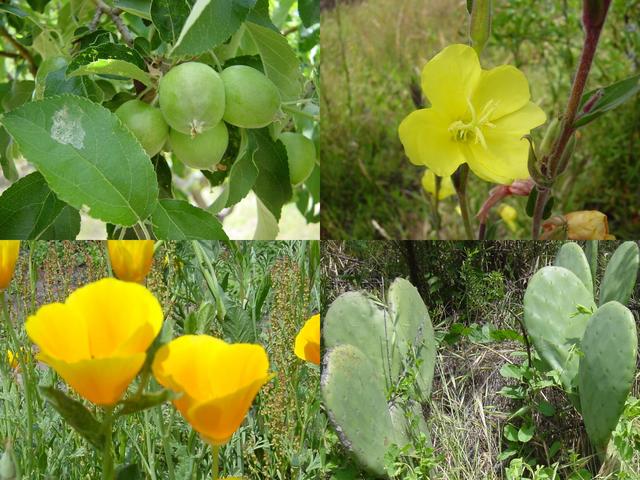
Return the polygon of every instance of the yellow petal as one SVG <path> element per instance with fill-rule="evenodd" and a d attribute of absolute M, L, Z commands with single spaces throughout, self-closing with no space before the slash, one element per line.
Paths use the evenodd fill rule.
<path fill-rule="evenodd" d="M 314 315 L 307 321 L 296 337 L 295 341 L 294 352 L 301 359 L 320 365 L 320 315 Z"/>
<path fill-rule="evenodd" d="M 226 443 L 242 423 L 252 403 L 260 388 L 268 381 L 268 377 L 260 377 L 249 384 L 235 390 L 223 397 L 218 397 L 212 400 L 194 405 L 188 412 L 186 416 L 187 421 L 211 444 L 218 445 Z"/>
<path fill-rule="evenodd" d="M 20 241 L 16 240 L 0 240 L 0 291 L 6 289 L 9 285 L 12 279 L 14 272 L 16 263 L 19 256 Z"/>
<path fill-rule="evenodd" d="M 594 210 L 584 211 L 571 212 L 564 215 L 568 225 L 568 238 L 572 240 L 606 240 L 610 238 L 607 217 L 604 213 Z"/>
<path fill-rule="evenodd" d="M 25 325 L 26 332 L 33 342 L 39 346 L 42 352 L 48 356 L 57 358 L 67 362 L 74 362 L 91 357 L 87 325 L 85 319 L 67 305 L 58 303 L 53 303 L 40 308 L 35 315 L 29 317 Z"/>
<path fill-rule="evenodd" d="M 196 431 L 200 432 L 209 442 L 218 444 L 226 442 L 240 424 L 260 387 L 270 379 L 268 358 L 264 348 L 258 345 L 242 344 L 229 344 L 219 339 L 205 335 L 187 335 L 178 338 L 161 347 L 156 354 L 151 368 L 158 382 L 171 390 L 185 393 L 173 403 Z"/>
<path fill-rule="evenodd" d="M 422 89 L 434 108 L 452 119 L 463 116 L 468 109 L 467 99 L 469 99 L 481 76 L 481 68 L 477 54 L 473 48 L 462 44 L 453 44 L 442 50 L 427 63 L 422 72 Z"/>
<path fill-rule="evenodd" d="M 147 275 L 151 269 L 153 259 L 154 247 L 154 240 L 109 240 L 108 245 L 109 255 L 113 271 L 119 279 L 126 281 L 141 283 Z"/>
<path fill-rule="evenodd" d="M 72 293 L 66 301 L 66 305 L 75 310 L 87 323 L 91 354 L 98 358 L 131 354 L 146 350 L 160 330 L 163 318 L 161 306 L 151 292 L 141 285 L 107 278 L 81 288 Z"/>
<path fill-rule="evenodd" d="M 465 160 L 459 144 L 452 140 L 451 135 L 448 130 L 449 125 L 443 116 L 433 109 L 421 109 L 413 112 L 402 121 L 399 127 L 399 135 L 407 156 L 413 164 L 426 166 L 439 176 L 446 177 L 450 176 Z"/>
<path fill-rule="evenodd" d="M 488 149 L 483 148 L 481 144 L 470 144 L 467 151 L 467 162 L 471 170 L 478 176 L 487 181 L 500 184 L 510 184 L 515 180 L 529 178 L 528 162 L 529 145 L 527 141 L 516 136 L 502 135 L 490 131 L 485 137 L 487 142 Z"/>
<path fill-rule="evenodd" d="M 40 354 L 39 358 L 56 370 L 61 377 L 81 396 L 98 405 L 112 405 L 119 401 L 133 379 L 141 369 L 146 357 L 145 353 L 140 353 L 131 356 L 84 360 L 71 363 L 51 357 L 45 354 Z"/>
<path fill-rule="evenodd" d="M 487 104 L 493 105 L 494 109 L 492 114 L 489 120 L 495 120 L 514 112 L 524 107 L 530 101 L 530 94 L 528 82 L 523 73 L 515 67 L 510 65 L 503 65 L 483 72 L 471 98 L 472 102 L 477 112 L 481 112 L 485 108 Z"/>
<path fill-rule="evenodd" d="M 451 177 L 442 177 L 439 193 L 439 200 L 442 200 L 456 193 Z M 421 182 L 424 189 L 430 194 L 435 195 L 436 191 L 436 176 L 433 171 L 427 170 L 424 174 Z"/>
<path fill-rule="evenodd" d="M 528 102 L 524 107 L 512 113 L 508 114 L 493 122 L 495 126 L 495 132 L 499 132 L 502 134 L 510 134 L 516 136 L 521 136 L 529 133 L 530 131 L 546 122 L 546 114 L 542 109 L 532 102 Z"/>

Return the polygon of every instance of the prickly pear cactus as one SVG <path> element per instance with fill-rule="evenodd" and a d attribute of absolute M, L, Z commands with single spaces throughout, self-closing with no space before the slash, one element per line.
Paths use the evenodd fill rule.
<path fill-rule="evenodd" d="M 626 399 L 632 387 L 635 376 L 637 349 L 637 333 L 634 317 L 626 307 L 616 301 L 611 301 L 601 306 L 589 320 L 581 346 L 583 355 L 580 361 L 579 372 L 579 388 L 581 411 L 589 438 L 598 451 L 605 452 L 612 432 L 615 428 L 624 409 Z"/>
<path fill-rule="evenodd" d="M 547 266 L 536 272 L 529 282 L 524 298 L 524 320 L 527 331 L 539 355 L 549 368 L 560 372 L 560 379 L 565 389 L 570 393 L 574 391 L 579 362 L 579 345 L 585 330 L 591 312 L 596 308 L 592 293 L 576 275 L 565 268 L 554 266 Z"/>
<path fill-rule="evenodd" d="M 407 430 L 408 413 L 418 420 L 418 429 L 428 435 L 427 427 L 422 416 L 419 402 L 427 399 L 431 389 L 435 359 L 436 345 L 431 322 L 425 305 L 415 287 L 403 279 L 397 279 L 389 288 L 387 309 L 361 292 L 350 292 L 339 297 L 331 306 L 323 322 L 323 335 L 325 350 L 321 387 L 326 408 L 342 442 L 366 470 L 377 476 L 385 476 L 384 456 L 391 443 L 404 447 L 411 442 Z M 388 392 L 407 368 L 416 368 L 416 359 L 421 359 L 415 380 L 421 395 L 414 399 L 409 412 L 387 398 Z"/>
<path fill-rule="evenodd" d="M 589 292 L 593 292 L 593 283 L 591 269 L 585 253 L 577 243 L 570 242 L 564 244 L 560 249 L 554 261 L 554 265 L 568 269 L 576 275 L 582 282 Z"/>
<path fill-rule="evenodd" d="M 628 302 L 636 282 L 639 259 L 638 244 L 626 241 L 616 250 L 607 266 L 600 288 L 600 308 L 596 307 L 594 300 L 594 275 L 597 270 L 597 244 L 588 244 L 589 260 L 576 243 L 566 243 L 560 250 L 553 266 L 542 268 L 531 278 L 524 297 L 524 319 L 526 328 L 538 354 L 548 367 L 559 372 L 561 383 L 583 415 L 587 432 L 593 444 L 600 453 L 605 451 L 610 437 L 618 422 L 635 375 L 637 351 L 637 334 L 633 314 L 623 305 Z"/>
<path fill-rule="evenodd" d="M 610 301 L 615 300 L 624 305 L 627 304 L 635 286 L 637 278 L 640 255 L 637 243 L 629 241 L 619 246 L 612 256 L 606 268 L 600 289 L 600 295 L 599 304 L 602 305 Z"/>

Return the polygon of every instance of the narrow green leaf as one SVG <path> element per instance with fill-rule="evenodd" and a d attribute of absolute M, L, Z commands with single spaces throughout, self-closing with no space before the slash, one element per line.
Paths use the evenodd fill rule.
<path fill-rule="evenodd" d="M 178 40 L 181 31 L 191 11 L 191 2 L 187 0 L 153 0 L 151 6 L 151 17 L 155 27 L 163 40 L 168 43 L 173 44 Z"/>
<path fill-rule="evenodd" d="M 40 173 L 34 172 L 19 180 L 6 190 L 0 197 L 0 238 L 9 239 L 72 240 L 76 238 L 80 230 L 81 221 L 79 212 L 58 199 L 55 194 L 51 191 L 44 178 Z"/>
<path fill-rule="evenodd" d="M 253 39 L 263 63 L 265 75 L 277 86 L 280 92 L 282 100 L 294 100 L 299 98 L 301 88 L 299 62 L 296 54 L 289 44 L 286 38 L 280 33 L 252 22 L 246 22 L 246 28 L 252 39 Z"/>
<path fill-rule="evenodd" d="M 193 206 L 187 202 L 181 200 L 163 199 L 158 202 L 157 207 L 152 216 L 153 230 L 158 239 L 173 240 L 191 240 L 198 239 L 227 240 L 228 238 L 222 227 L 218 219 L 204 210 Z"/>
<path fill-rule="evenodd" d="M 226 41 L 232 34 L 236 32 L 255 4 L 257 0 L 197 0 L 194 5 L 187 19 L 171 54 L 175 56 L 192 55 L 198 55 L 212 49 Z"/>
<path fill-rule="evenodd" d="M 45 399 L 64 419 L 73 428 L 82 436 L 90 442 L 96 449 L 101 450 L 104 448 L 105 440 L 102 430 L 102 426 L 83 404 L 76 400 L 69 398 L 66 394 L 52 386 L 47 388 L 42 386 L 38 389 Z"/>
<path fill-rule="evenodd" d="M 590 100 L 593 102 L 589 107 L 589 112 L 585 114 L 579 114 L 574 124 L 575 128 L 581 127 L 591 122 L 607 112 L 619 106 L 637 94 L 640 90 L 640 74 L 639 74 L 626 79 L 603 88 L 593 90 L 583 95 L 579 109 L 580 113 Z"/>
<path fill-rule="evenodd" d="M 291 200 L 292 195 L 286 150 L 281 141 L 274 142 L 270 137 L 268 128 L 250 131 L 249 135 L 254 137 L 258 147 L 254 157 L 254 162 L 258 168 L 259 174 L 254 186 L 254 191 L 268 210 L 272 213 L 277 222 L 280 218 L 283 205 Z"/>
<path fill-rule="evenodd" d="M 121 408 L 117 412 L 118 417 L 142 411 L 162 404 L 177 397 L 174 393 L 168 390 L 161 390 L 163 391 L 146 394 L 133 398 L 120 401 L 118 404 Z"/>
<path fill-rule="evenodd" d="M 36 166 L 58 198 L 79 209 L 86 205 L 92 217 L 111 223 L 129 226 L 148 218 L 156 206 L 158 195 L 157 181 L 149 158 L 133 135 L 112 112 L 83 98 L 71 94 L 28 103 L 16 110 L 4 115 L 2 122 L 9 133 L 18 144 L 23 155 Z"/>

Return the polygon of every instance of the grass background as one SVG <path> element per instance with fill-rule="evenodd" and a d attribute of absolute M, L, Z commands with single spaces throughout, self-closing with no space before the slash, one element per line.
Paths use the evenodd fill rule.
<path fill-rule="evenodd" d="M 506 338 L 499 341 L 487 337 L 487 332 L 494 329 L 521 332 L 522 300 L 529 278 L 540 268 L 552 262 L 561 243 L 528 241 L 478 242 L 324 241 L 322 245 L 322 314 L 326 312 L 332 301 L 344 292 L 365 289 L 382 299 L 393 279 L 399 276 L 410 279 L 420 291 L 429 311 L 439 343 L 432 396 L 423 403 L 437 460 L 431 478 L 452 480 L 505 479 L 509 460 L 502 461 L 499 454 L 511 448 L 502 432 L 507 423 L 518 424 L 518 418 L 510 418 L 524 403 L 497 394 L 503 387 L 518 385 L 517 381 L 500 376 L 500 371 L 505 365 L 522 363 L 526 357 L 524 344 Z M 534 415 L 534 436 L 526 447 L 531 449 L 530 460 L 544 466 L 558 463 L 558 477 L 536 477 L 540 480 L 580 479 L 589 477 L 569 477 L 584 467 L 595 473 L 593 455 L 582 422 L 565 395 L 556 388 L 547 388 L 543 394 L 559 413 L 549 418 L 539 414 Z M 324 478 L 345 480 L 366 479 L 353 464 L 348 453 L 331 430 L 323 441 L 328 459 Z M 640 411 L 630 423 L 636 434 L 626 439 L 635 450 L 635 457 L 626 467 L 627 479 L 640 479 Z M 602 278 L 607 261 L 619 242 L 600 242 L 598 278 Z M 640 328 L 640 283 L 638 283 L 629 304 Z M 640 394 L 640 361 L 633 393 L 637 398 Z M 551 447 L 557 440 L 562 446 L 556 455 L 549 454 Z M 616 479 L 616 475 L 600 478 Z"/>
<path fill-rule="evenodd" d="M 437 237 L 430 220 L 432 208 L 419 182 L 424 169 L 412 165 L 404 155 L 397 133 L 399 122 L 414 109 L 410 85 L 417 80 L 424 64 L 447 44 L 468 42 L 466 2 L 459 0 L 343 0 L 323 3 L 321 42 L 324 60 L 320 68 L 323 87 L 321 128 L 323 168 L 322 173 L 323 208 L 322 215 L 322 238 L 345 239 L 433 239 Z M 611 232 L 619 238 L 638 238 L 640 234 L 640 215 L 638 195 L 640 188 L 640 97 L 636 97 L 583 129 L 570 168 L 559 180 L 554 191 L 556 202 L 554 214 L 584 209 L 597 209 L 608 214 Z M 539 103 L 549 117 L 563 110 L 579 55 L 582 39 L 580 0 L 494 0 L 493 34 L 481 58 L 484 69 L 509 62 L 521 68 L 529 79 L 533 101 Z M 619 0 L 613 2 L 587 88 L 604 86 L 637 73 L 640 62 L 640 3 L 636 0 Z M 525 198 L 507 200 L 518 210 L 518 229 L 513 233 L 493 215 L 491 222 L 497 222 L 494 238 L 530 238 L 530 220 L 524 212 Z M 442 225 L 441 238 L 463 238 L 461 220 L 455 209 L 455 196 L 441 204 Z M 471 212 L 478 211 L 492 185 L 473 177 L 470 182 Z M 535 131 L 534 135 L 539 141 L 543 131 Z"/>
<path fill-rule="evenodd" d="M 267 349 L 275 379 L 261 389 L 246 419 L 228 444 L 221 448 L 221 478 L 233 475 L 251 479 L 316 480 L 320 464 L 320 445 L 326 422 L 319 414 L 318 395 L 319 369 L 298 359 L 293 352 L 294 338 L 306 319 L 319 308 L 319 242 L 201 242 L 225 294 L 215 294 L 208 288 L 191 242 L 164 242 L 155 253 L 153 269 L 145 283 L 161 302 L 165 316 L 163 334 L 173 338 L 185 333 L 208 333 L 232 342 L 260 343 Z M 28 357 L 17 371 L 10 369 L 4 353 L 10 347 L 4 323 L 0 339 L 0 363 L 1 381 L 0 450 L 9 452 L 24 480 L 86 480 L 100 478 L 101 456 L 61 419 L 60 415 L 38 395 L 36 385 L 55 385 L 64 390 L 65 385 L 50 368 Z M 159 479 L 195 480 L 211 478 L 211 451 L 170 404 L 117 420 L 114 434 L 116 463 L 130 465 L 126 479 Z M 77 287 L 110 275 L 106 247 L 103 242 L 24 242 L 15 277 L 8 291 L 11 323 L 18 333 L 20 345 L 31 353 L 36 352 L 23 329 L 25 317 L 46 302 L 62 301 Z M 216 299 L 221 299 L 227 309 L 224 317 L 216 316 Z M 149 391 L 160 387 L 153 380 Z M 28 390 L 32 402 L 26 402 Z M 130 388 L 135 390 L 137 379 Z"/>

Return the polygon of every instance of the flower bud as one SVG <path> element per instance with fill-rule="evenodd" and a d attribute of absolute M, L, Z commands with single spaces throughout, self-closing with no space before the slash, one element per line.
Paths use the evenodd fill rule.
<path fill-rule="evenodd" d="M 500 207 L 498 212 L 501 218 L 511 231 L 515 232 L 517 229 L 517 222 L 516 224 L 517 216 L 517 212 L 515 208 L 506 204 L 504 204 Z"/>
<path fill-rule="evenodd" d="M 612 0 L 583 0 L 583 23 L 586 29 L 600 29 L 604 23 L 609 8 Z"/>
<path fill-rule="evenodd" d="M 474 0 L 471 13 L 470 32 L 470 36 L 473 47 L 479 56 L 488 40 L 491 34 L 492 6 L 491 0 Z"/>
<path fill-rule="evenodd" d="M 543 225 L 545 232 L 541 239 L 560 239 L 558 229 L 565 230 L 567 239 L 574 240 L 610 240 L 616 238 L 609 234 L 607 216 L 601 212 L 592 210 L 590 211 L 579 211 L 566 214 L 562 217 L 555 217 L 547 222 Z"/>
<path fill-rule="evenodd" d="M 547 128 L 540 147 L 539 155 L 542 157 L 549 156 L 551 153 L 553 146 L 561 131 L 562 124 L 559 118 L 555 117 L 551 122 Z"/>
<path fill-rule="evenodd" d="M 19 254 L 20 242 L 19 240 L 0 240 L 0 291 L 6 289 L 9 285 L 12 279 Z"/>

